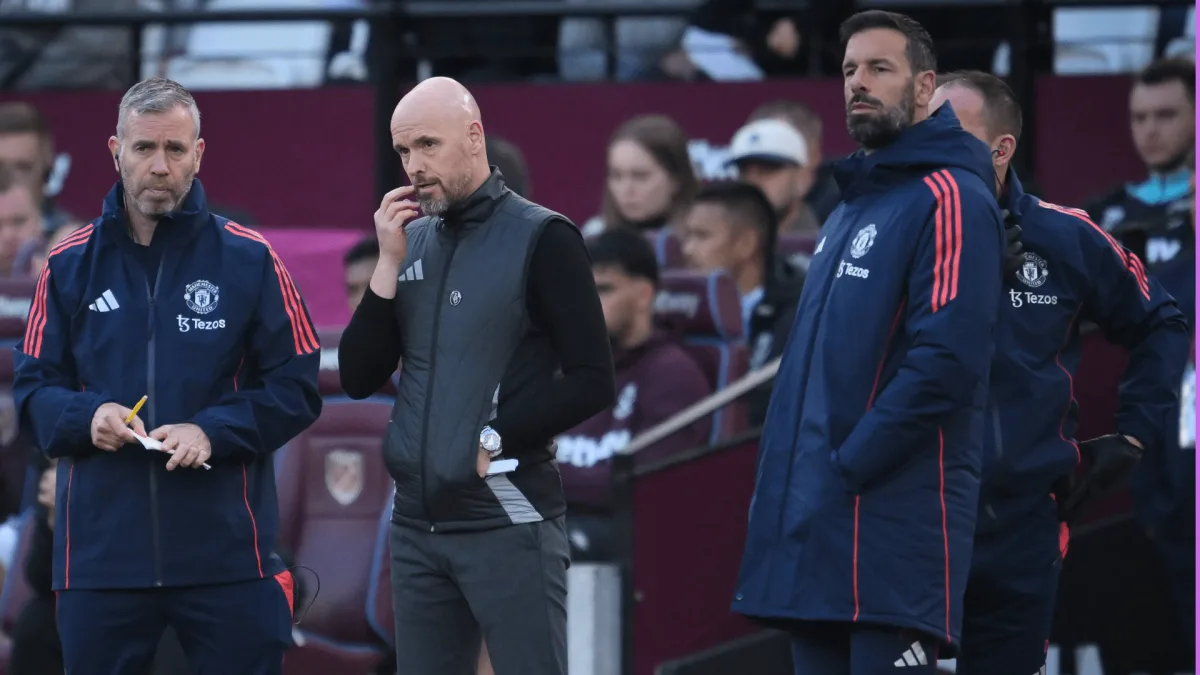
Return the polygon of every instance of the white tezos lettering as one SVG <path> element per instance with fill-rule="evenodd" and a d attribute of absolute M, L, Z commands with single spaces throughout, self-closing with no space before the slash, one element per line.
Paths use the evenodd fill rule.
<path fill-rule="evenodd" d="M 869 269 L 856 266 L 845 261 L 840 261 L 836 276 L 841 277 L 844 275 L 864 279 L 869 278 Z"/>
<path fill-rule="evenodd" d="M 186 317 L 182 315 L 177 315 L 177 324 L 180 332 L 188 332 L 193 329 L 206 331 L 211 330 L 223 329 L 226 325 L 224 319 L 206 321 L 199 319 Z"/>
<path fill-rule="evenodd" d="M 1035 305 L 1058 305 L 1058 297 L 1054 295 L 1038 294 L 1009 289 L 1011 305 L 1015 308 L 1019 308 L 1026 304 Z"/>

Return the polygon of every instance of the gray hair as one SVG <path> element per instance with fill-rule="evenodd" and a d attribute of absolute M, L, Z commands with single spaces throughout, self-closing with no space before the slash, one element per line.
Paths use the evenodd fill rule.
<path fill-rule="evenodd" d="M 120 103 L 116 131 L 117 138 L 122 139 L 125 124 L 130 114 L 165 113 L 181 106 L 188 108 L 194 122 L 197 139 L 200 134 L 200 113 L 191 93 L 177 82 L 164 78 L 155 77 L 138 82 L 125 93 Z"/>

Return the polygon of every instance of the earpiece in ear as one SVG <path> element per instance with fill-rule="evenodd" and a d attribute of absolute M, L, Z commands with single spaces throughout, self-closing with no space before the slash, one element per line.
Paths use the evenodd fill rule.
<path fill-rule="evenodd" d="M 992 151 L 993 156 L 999 157 L 1003 157 L 1005 153 L 1004 152 L 1004 151 L 1000 149 L 997 149 Z"/>

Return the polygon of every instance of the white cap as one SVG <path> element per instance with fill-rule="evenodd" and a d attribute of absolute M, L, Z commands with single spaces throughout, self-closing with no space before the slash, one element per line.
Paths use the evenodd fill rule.
<path fill-rule="evenodd" d="M 776 119 L 761 119 L 745 125 L 735 133 L 730 145 L 730 163 L 735 163 L 745 160 L 756 160 L 765 162 L 794 164 L 804 166 L 808 164 L 809 160 L 807 145 L 803 136 L 787 123 Z"/>

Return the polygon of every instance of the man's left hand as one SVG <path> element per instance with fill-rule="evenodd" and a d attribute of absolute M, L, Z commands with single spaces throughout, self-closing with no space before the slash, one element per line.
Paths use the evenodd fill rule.
<path fill-rule="evenodd" d="M 1124 485 L 1137 466 L 1143 452 L 1143 444 L 1135 438 L 1127 435 L 1111 434 L 1079 443 L 1080 453 L 1090 466 L 1074 489 L 1064 507 L 1062 517 L 1069 522 L 1080 516 L 1088 508 Z"/>
<path fill-rule="evenodd" d="M 162 442 L 164 449 L 172 454 L 165 468 L 170 471 L 178 467 L 193 468 L 200 468 L 211 456 L 211 447 L 209 439 L 200 427 L 194 424 L 184 423 L 185 424 L 164 425 L 152 431 L 150 437 Z"/>
<path fill-rule="evenodd" d="M 480 478 L 485 478 L 490 467 L 491 458 L 487 451 L 481 447 L 480 447 L 478 451 L 476 464 L 477 472 Z"/>

